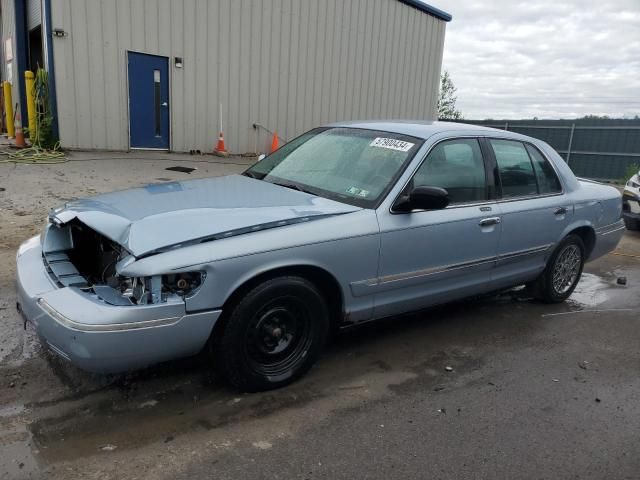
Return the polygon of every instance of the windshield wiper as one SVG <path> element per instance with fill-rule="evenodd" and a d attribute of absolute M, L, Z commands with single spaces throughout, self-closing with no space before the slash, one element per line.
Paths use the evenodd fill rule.
<path fill-rule="evenodd" d="M 314 192 L 304 188 L 297 184 L 291 183 L 289 183 L 271 182 L 277 185 L 299 191 L 305 193 L 311 194 L 316 196 L 318 195 Z"/>
<path fill-rule="evenodd" d="M 252 178 L 260 180 L 265 176 L 263 175 L 262 177 L 248 170 L 244 172 L 243 171 L 242 175 Z"/>

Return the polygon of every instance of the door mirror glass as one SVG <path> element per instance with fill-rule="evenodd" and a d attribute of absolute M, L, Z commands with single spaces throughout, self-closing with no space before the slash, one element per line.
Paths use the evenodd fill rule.
<path fill-rule="evenodd" d="M 412 189 L 409 194 L 402 197 L 394 208 L 399 211 L 408 212 L 415 210 L 437 210 L 446 208 L 450 203 L 449 194 L 446 189 L 440 187 L 428 186 L 419 186 Z"/>

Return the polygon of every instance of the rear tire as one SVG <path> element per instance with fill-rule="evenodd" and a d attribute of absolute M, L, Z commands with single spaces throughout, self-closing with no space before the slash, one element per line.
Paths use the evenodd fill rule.
<path fill-rule="evenodd" d="M 627 230 L 636 231 L 640 230 L 640 221 L 636 219 L 624 218 L 624 220 L 625 226 Z"/>
<path fill-rule="evenodd" d="M 586 249 L 582 240 L 579 236 L 571 234 L 564 238 L 552 254 L 545 269 L 538 279 L 528 286 L 534 297 L 546 303 L 560 303 L 564 301 L 572 294 L 580 279 L 584 266 Z"/>
<path fill-rule="evenodd" d="M 303 278 L 294 276 L 284 276 L 271 279 L 253 288 L 232 307 L 220 338 L 215 338 L 214 352 L 217 367 L 229 382 L 241 391 L 252 392 L 268 390 L 285 386 L 304 375 L 315 363 L 323 349 L 329 329 L 329 312 L 325 299 L 313 283 Z"/>

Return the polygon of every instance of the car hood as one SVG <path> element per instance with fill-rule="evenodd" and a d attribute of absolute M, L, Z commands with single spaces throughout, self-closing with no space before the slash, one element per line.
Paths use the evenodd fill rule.
<path fill-rule="evenodd" d="M 233 175 L 187 181 L 153 184 L 128 190 L 105 194 L 90 198 L 71 201 L 49 213 L 52 223 L 63 224 L 76 219 L 127 249 L 131 254 L 138 257 L 190 243 L 212 240 L 309 221 L 356 211 L 360 208 L 240 175 Z"/>

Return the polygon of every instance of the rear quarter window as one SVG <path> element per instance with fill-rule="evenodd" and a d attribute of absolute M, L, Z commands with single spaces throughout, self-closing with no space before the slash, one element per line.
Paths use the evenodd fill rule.
<path fill-rule="evenodd" d="M 547 194 L 558 193 L 562 191 L 561 183 L 553 167 L 547 159 L 532 145 L 526 145 L 526 149 L 530 156 L 533 164 L 540 194 Z"/>

